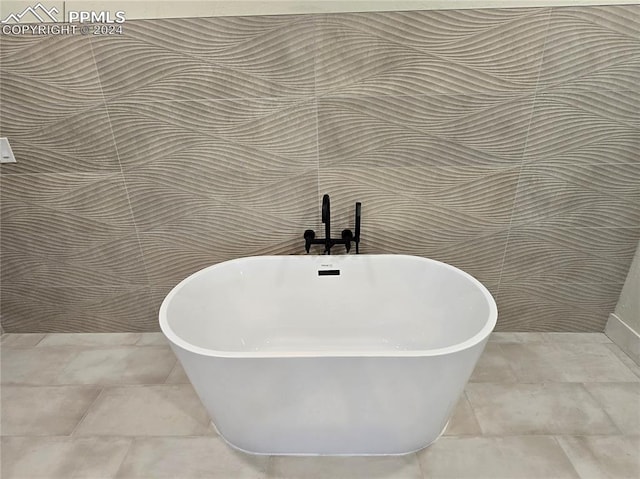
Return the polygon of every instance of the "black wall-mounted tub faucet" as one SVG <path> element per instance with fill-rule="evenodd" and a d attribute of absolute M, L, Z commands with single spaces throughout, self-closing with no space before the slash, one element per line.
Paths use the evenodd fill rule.
<path fill-rule="evenodd" d="M 325 194 L 322 201 L 322 222 L 325 226 L 325 238 L 316 238 L 316 233 L 312 230 L 305 230 L 304 235 L 306 252 L 309 253 L 311 245 L 316 244 L 320 244 L 324 245 L 324 254 L 331 255 L 331 249 L 334 245 L 341 244 L 345 245 L 346 252 L 349 253 L 351 245 L 354 241 L 356 254 L 359 254 L 360 231 L 361 217 L 361 202 L 356 202 L 355 236 L 350 229 L 343 230 L 341 234 L 341 239 L 337 239 L 331 238 L 330 200 L 329 195 Z"/>

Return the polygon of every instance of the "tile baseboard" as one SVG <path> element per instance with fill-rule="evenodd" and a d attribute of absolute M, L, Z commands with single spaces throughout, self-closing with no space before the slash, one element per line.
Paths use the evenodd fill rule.
<path fill-rule="evenodd" d="M 615 314 L 611 313 L 605 328 L 605 334 L 638 365 L 640 365 L 640 334 L 631 328 Z"/>

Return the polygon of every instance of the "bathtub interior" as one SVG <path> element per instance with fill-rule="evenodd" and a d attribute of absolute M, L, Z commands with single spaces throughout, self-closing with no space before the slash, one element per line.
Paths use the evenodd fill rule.
<path fill-rule="evenodd" d="M 353 255 L 349 256 L 281 256 L 244 258 L 219 264 L 196 273 L 179 284 L 167 297 L 161 308 L 163 331 L 176 343 L 201 353 L 231 357 L 251 355 L 344 355 L 419 354 L 456 346 L 488 333 L 495 324 L 495 304 L 490 294 L 477 280 L 450 265 L 427 259 L 398 255 Z M 340 275 L 319 276 L 318 270 L 339 269 Z"/>

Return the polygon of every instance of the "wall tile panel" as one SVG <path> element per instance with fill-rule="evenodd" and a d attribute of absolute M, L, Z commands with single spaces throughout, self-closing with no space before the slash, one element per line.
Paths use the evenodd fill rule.
<path fill-rule="evenodd" d="M 539 93 L 536 98 L 535 107 L 528 136 L 525 157 L 526 162 L 545 163 L 638 163 L 637 153 L 640 148 L 640 90 L 613 92 L 604 90 L 592 91 L 577 91 L 565 92 L 554 89 Z"/>
<path fill-rule="evenodd" d="M 500 282 L 497 300 L 500 320 L 496 328 L 497 331 L 515 331 L 602 332 L 610 313 L 615 307 L 623 283 L 585 283 L 566 281 L 533 280 L 512 281 L 505 279 Z"/>
<path fill-rule="evenodd" d="M 272 97 L 304 96 L 312 94 L 314 87 L 314 71 L 313 54 L 315 35 L 313 16 L 266 16 L 258 17 L 148 20 L 127 22 L 125 34 L 118 38 L 105 37 L 94 39 L 92 43 L 106 98 L 123 97 L 133 101 L 152 101 L 225 98 Z"/>
<path fill-rule="evenodd" d="M 556 86 L 564 90 L 572 91 L 581 90 L 636 90 L 640 77 L 640 5 L 635 5 L 580 8 L 553 8 L 548 30 L 539 82 L 543 86 Z"/>
<path fill-rule="evenodd" d="M 365 168 L 381 166 L 473 166 L 506 167 L 518 165 L 522 157 L 533 104 L 533 95 L 515 95 L 511 93 L 502 95 L 424 95 L 416 97 L 349 98 L 321 97 L 318 106 L 320 166 L 359 166 Z"/>
<path fill-rule="evenodd" d="M 625 276 L 637 246 L 636 238 L 640 235 L 640 228 L 564 228 L 560 226 L 552 226 L 528 227 L 513 227 L 509 233 L 509 244 L 505 255 L 501 278 L 506 283 L 513 281 L 527 281 L 531 280 L 557 282 L 567 281 L 579 283 L 600 283 L 609 281 L 614 282 Z"/>
<path fill-rule="evenodd" d="M 549 13 L 547 9 L 534 10 L 524 9 L 496 10 L 420 12 L 327 15 L 319 18 L 318 47 L 316 61 L 316 88 L 319 93 L 374 96 L 389 95 L 414 95 L 434 92 L 448 94 L 455 93 L 532 91 L 535 87 Z"/>
<path fill-rule="evenodd" d="M 34 288 L 28 281 L 9 285 L 3 281 L 2 302 L 2 320 L 7 329 L 18 332 L 34 331 L 63 333 L 68 332 L 97 332 L 149 331 L 158 329 L 158 311 L 160 303 L 151 294 L 149 288 L 135 288 L 124 286 L 92 287 L 60 287 L 40 286 Z"/>
<path fill-rule="evenodd" d="M 563 162 L 558 164 L 532 165 L 526 166 L 522 171 L 512 220 L 515 225 L 525 224 L 541 226 L 576 227 L 637 227 L 640 223 L 640 162 L 624 164 L 570 165 Z"/>

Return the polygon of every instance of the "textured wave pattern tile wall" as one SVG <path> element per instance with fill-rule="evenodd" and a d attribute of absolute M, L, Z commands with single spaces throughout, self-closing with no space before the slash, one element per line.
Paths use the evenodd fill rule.
<path fill-rule="evenodd" d="M 108 99 L 123 96 L 132 101 L 155 101 L 192 99 L 307 96 L 314 93 L 314 18 L 310 16 L 282 16 L 165 20 L 132 22 L 127 25 L 127 33 L 120 38 L 99 38 L 93 41 L 93 48 L 105 95 Z"/>
<path fill-rule="evenodd" d="M 499 287 L 498 300 L 503 319 L 501 327 L 517 330 L 601 330 L 615 303 L 635 249 L 633 242 L 638 238 L 640 223 L 640 133 L 638 122 L 640 115 L 640 55 L 640 7 L 564 8 L 552 9 L 534 109 L 532 117 Z"/>
<path fill-rule="evenodd" d="M 640 76 L 640 13 L 637 5 L 581 8 L 555 8 L 551 16 L 545 48 L 543 65 L 540 74 L 540 86 L 555 86 L 569 91 L 584 90 L 615 90 L 636 90 Z"/>
<path fill-rule="evenodd" d="M 637 227 L 640 223 L 640 162 L 628 164 L 615 164 L 568 165 L 564 163 L 543 166 L 531 165 L 524 168 L 521 174 L 518 193 L 512 219 L 515 224 L 525 224 L 543 226 L 572 227 Z"/>
<path fill-rule="evenodd" d="M 522 157 L 533 104 L 533 95 L 517 96 L 512 93 L 503 95 L 478 94 L 474 95 L 429 95 L 393 97 L 359 98 L 322 97 L 318 105 L 320 165 L 325 166 L 408 166 L 448 165 L 502 167 L 518 166 Z"/>
<path fill-rule="evenodd" d="M 318 48 L 316 62 L 316 87 L 319 92 L 352 96 L 411 95 L 433 92 L 445 94 L 479 92 L 532 91 L 535 87 L 549 14 L 548 10 L 496 10 L 459 12 L 424 12 L 340 15 L 328 15 L 320 18 L 318 32 Z"/>
<path fill-rule="evenodd" d="M 5 283 L 3 287 L 2 307 L 3 322 L 9 330 L 23 331 L 98 332 L 131 331 L 151 331 L 157 329 L 157 310 L 159 306 L 158 299 L 148 288 L 138 288 L 115 286 L 86 288 L 81 286 L 72 288 L 40 286 L 36 289 L 30 289 L 24 284 L 13 285 Z"/>
<path fill-rule="evenodd" d="M 39 38 L 35 42 L 31 36 L 20 37 L 21 42 L 8 35 L 1 35 L 0 40 L 0 98 L 1 102 L 0 127 L 3 136 L 9 137 L 15 155 L 22 160 L 10 168 L 3 168 L 3 173 L 39 173 L 117 171 L 119 168 L 107 113 L 104 105 L 100 83 L 90 46 L 86 39 L 70 36 Z"/>
<path fill-rule="evenodd" d="M 164 160 L 167 167 L 170 160 L 176 164 L 173 174 L 181 174 L 181 161 L 175 159 L 175 155 L 187 151 L 201 156 L 189 162 L 193 166 L 204 170 L 215 168 L 233 170 L 249 168 L 308 168 L 317 166 L 316 109 L 314 100 L 284 99 L 256 99 L 205 101 L 139 103 L 126 101 L 109 102 L 108 107 L 120 159 L 125 170 L 145 164 Z M 216 162 L 206 161 L 207 156 L 216 158 Z"/>
<path fill-rule="evenodd" d="M 364 202 L 363 253 L 407 253 L 431 257 L 459 266 L 482 280 L 498 298 L 500 331 L 601 331 L 617 299 L 640 232 L 640 6 L 603 7 L 507 9 L 128 21 L 123 36 L 111 38 L 0 36 L 0 134 L 10 138 L 19 163 L 0 167 L 2 326 L 9 332 L 156 330 L 158 305 L 170 288 L 187 275 L 207 265 L 240 256 L 263 254 L 303 254 L 302 230 L 320 228 L 320 197 L 331 193 L 334 230 L 353 226 L 353 202 Z"/>
<path fill-rule="evenodd" d="M 549 89 L 538 94 L 527 142 L 526 161 L 539 163 L 543 162 L 576 164 L 587 163 L 603 164 L 622 163 L 637 163 L 637 153 L 640 146 L 640 93 L 637 89 L 632 91 L 611 91 L 598 89 L 591 91 L 560 91 Z M 636 80 L 640 81 L 640 74 Z"/>
<path fill-rule="evenodd" d="M 498 299 L 498 307 L 501 318 L 500 330 L 509 331 L 557 331 L 561 332 L 578 331 L 602 331 L 608 315 L 615 307 L 623 283 L 586 283 L 565 281 L 555 282 L 544 280 L 532 280 L 519 282 L 501 282 L 499 286 Z"/>
<path fill-rule="evenodd" d="M 117 175 L 8 175 L 2 178 L 2 230 L 1 243 L 3 259 L 2 277 L 4 285 L 23 281 L 34 282 L 38 285 L 61 286 L 102 286 L 110 284 L 137 284 L 146 282 L 146 278 L 140 250 L 137 241 L 127 196 L 122 179 Z M 34 264 L 31 269 L 24 266 L 30 263 Z"/>
<path fill-rule="evenodd" d="M 569 281 L 584 283 L 616 282 L 625 276 L 635 251 L 632 241 L 640 235 L 640 227 L 632 228 L 563 228 L 555 226 L 517 227 L 511 230 L 501 278 L 506 282 L 521 281 L 539 281 L 560 282 Z"/>

